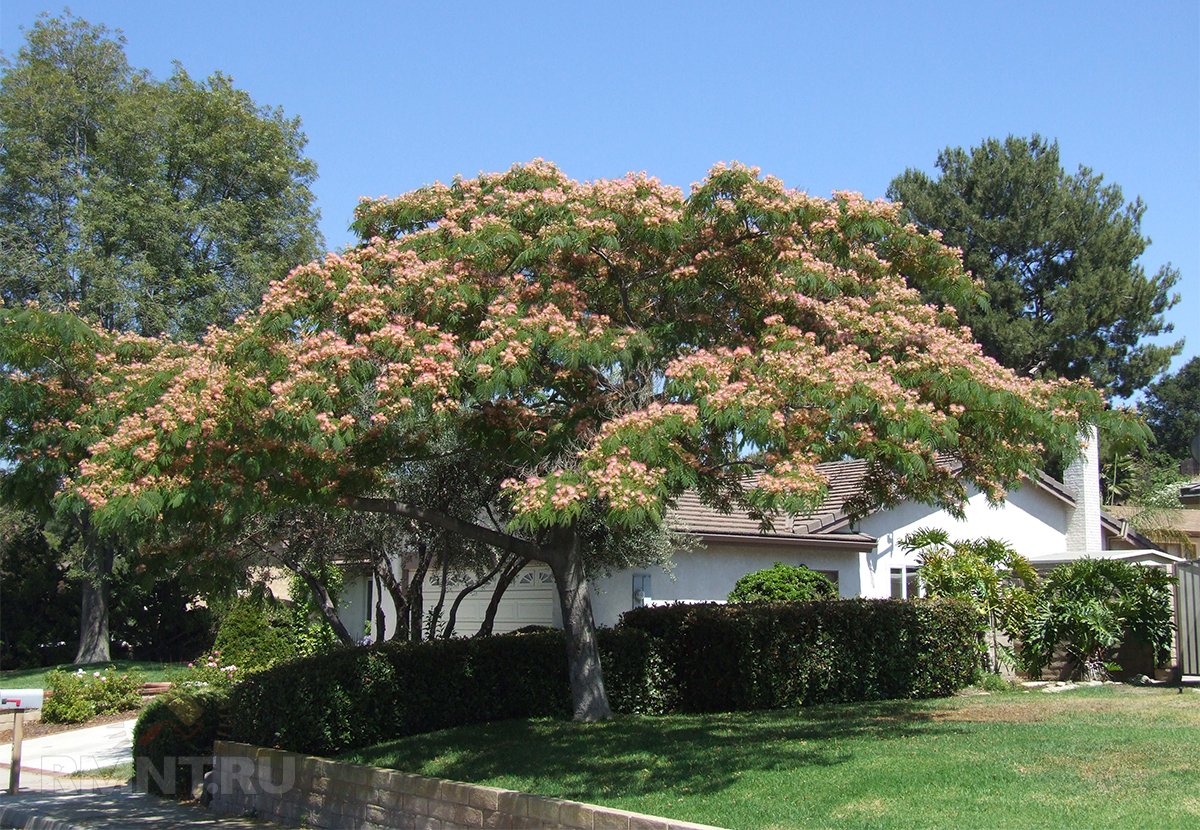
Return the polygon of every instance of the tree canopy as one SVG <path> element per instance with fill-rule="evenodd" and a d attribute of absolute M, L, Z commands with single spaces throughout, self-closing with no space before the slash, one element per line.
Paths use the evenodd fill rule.
<path fill-rule="evenodd" d="M 819 504 L 827 485 L 815 464 L 852 455 L 869 463 L 861 509 L 909 497 L 958 509 L 971 483 L 994 498 L 1038 466 L 1046 446 L 1075 447 L 1084 423 L 1102 415 L 1102 397 L 1086 383 L 1024 380 L 983 354 L 949 308 L 925 304 L 921 288 L 965 307 L 977 291 L 957 252 L 899 218 L 897 206 L 846 193 L 814 198 L 741 165 L 719 165 L 687 195 L 644 175 L 581 183 L 539 160 L 499 173 L 425 187 L 397 198 L 364 201 L 356 213 L 361 246 L 302 266 L 271 286 L 258 309 L 195 343 L 88 329 L 95 355 L 83 361 L 75 391 L 64 394 L 58 364 L 33 358 L 6 382 L 32 402 L 70 397 L 83 401 L 67 423 L 47 412 L 39 436 L 71 435 L 86 445 L 59 498 L 87 503 L 103 527 L 203 518 L 226 521 L 289 504 L 318 503 L 398 514 L 551 565 L 563 609 L 576 717 L 607 716 L 586 582 L 590 558 L 602 555 L 609 538 L 656 524 L 673 499 L 689 488 L 718 508 L 748 510 L 768 525 L 778 513 Z M 456 459 L 494 487 L 498 522 L 457 514 L 449 503 L 403 501 L 390 495 L 396 470 Z M 8 311 L 10 337 L 36 343 L 63 318 L 45 308 Z"/>
<path fill-rule="evenodd" d="M 222 73 L 198 82 L 179 67 L 163 82 L 128 65 L 120 36 L 67 14 L 60 19 L 42 15 L 13 59 L 3 59 L 0 81 L 0 301 L 16 310 L 71 307 L 81 319 L 59 318 L 27 340 L 27 316 L 2 338 L 0 364 L 15 372 L 56 363 L 59 386 L 33 401 L 12 385 L 0 391 L 0 433 L 5 459 L 39 459 L 6 470 L 1 484 L 5 495 L 45 517 L 64 473 L 88 454 L 87 438 L 69 429 L 39 434 L 46 412 L 68 425 L 76 408 L 87 405 L 97 351 L 89 321 L 107 331 L 195 340 L 211 325 L 226 325 L 258 303 L 268 283 L 317 253 L 321 244 L 310 187 L 316 166 L 303 155 L 305 140 L 297 119 L 258 105 Z M 101 537 L 85 508 L 70 518 L 82 543 L 83 601 L 79 661 L 108 659 L 107 592 L 114 561 L 128 553 L 125 541 Z"/>
<path fill-rule="evenodd" d="M 222 73 L 197 82 L 178 64 L 169 80 L 158 81 L 127 64 L 122 37 L 69 15 L 62 18 L 40 17 L 13 61 L 4 60 L 0 91 L 0 296 L 10 304 L 34 300 L 57 304 L 71 303 L 109 328 L 196 337 L 213 324 L 222 325 L 257 304 L 268 282 L 315 255 L 321 245 L 310 186 L 317 168 L 303 153 L 306 142 L 298 120 L 259 105 Z"/>
<path fill-rule="evenodd" d="M 988 301 L 961 306 L 958 313 L 990 356 L 1021 374 L 1037 377 L 1089 378 L 1110 395 L 1128 397 L 1145 386 L 1179 353 L 1183 341 L 1161 346 L 1147 339 L 1173 330 L 1162 315 L 1179 300 L 1171 291 L 1180 274 L 1168 264 L 1149 277 L 1138 261 L 1151 240 L 1142 236 L 1140 226 L 1145 207 L 1139 198 L 1126 204 L 1121 189 L 1085 167 L 1070 175 L 1061 166 L 1058 144 L 1034 135 L 1029 138 L 989 139 L 972 149 L 948 148 L 937 155 L 938 177 L 911 168 L 892 181 L 887 195 L 903 202 L 906 215 L 920 226 L 942 234 L 947 244 L 961 249 L 967 269 L 982 282 Z M 944 299 L 936 290 L 922 289 L 935 302 Z"/>
<path fill-rule="evenodd" d="M 1146 391 L 1143 409 L 1147 422 L 1154 434 L 1158 448 L 1176 460 L 1184 460 L 1191 457 L 1191 442 L 1200 435 L 1200 357 L 1193 357 L 1176 372 L 1165 376 L 1149 386 Z"/>

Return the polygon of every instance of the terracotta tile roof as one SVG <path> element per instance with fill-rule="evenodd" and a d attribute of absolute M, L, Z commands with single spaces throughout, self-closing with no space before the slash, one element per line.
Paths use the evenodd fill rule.
<path fill-rule="evenodd" d="M 752 537 L 764 540 L 818 543 L 824 541 L 874 543 L 873 537 L 858 533 L 850 533 L 846 504 L 853 497 L 859 494 L 867 469 L 866 461 L 851 460 L 819 464 L 818 468 L 829 479 L 829 488 L 823 503 L 808 515 L 773 516 L 774 529 L 763 532 L 757 520 L 742 512 L 723 513 L 702 503 L 695 492 L 684 493 L 667 513 L 667 522 L 673 529 L 705 537 Z M 1110 514 L 1102 514 L 1103 529 L 1152 548 L 1153 542 L 1126 525 L 1118 508 L 1110 508 Z M 1062 482 L 1039 470 L 1038 476 L 1026 478 L 1035 486 L 1071 506 L 1076 502 Z M 1190 514 L 1184 524 L 1195 529 L 1189 532 L 1200 533 L 1200 510 L 1173 511 Z"/>
<path fill-rule="evenodd" d="M 667 522 L 674 529 L 702 536 L 740 536 L 815 542 L 835 534 L 839 540 L 875 543 L 874 539 L 864 534 L 847 533 L 848 523 L 845 507 L 848 500 L 858 494 L 867 469 L 866 461 L 853 460 L 820 464 L 818 468 L 829 479 L 829 488 L 823 503 L 809 515 L 772 516 L 774 528 L 764 533 L 756 519 L 736 510 L 726 514 L 703 504 L 695 492 L 684 493 L 667 513 Z"/>

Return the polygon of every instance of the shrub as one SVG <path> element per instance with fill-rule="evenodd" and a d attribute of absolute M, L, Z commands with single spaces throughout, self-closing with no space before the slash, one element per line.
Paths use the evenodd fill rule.
<path fill-rule="evenodd" d="M 235 664 L 223 660 L 221 651 L 213 650 L 188 663 L 186 668 L 172 672 L 170 679 L 178 688 L 228 687 L 245 675 L 245 671 Z"/>
<path fill-rule="evenodd" d="M 569 708 L 562 632 L 468 639 L 455 639 L 416 643 L 388 643 L 342 650 L 288 662 L 246 678 L 231 690 L 230 737 L 234 740 L 316 754 L 331 754 L 393 738 L 465 724 L 494 720 L 568 714 Z"/>
<path fill-rule="evenodd" d="M 225 661 L 223 665 L 235 665 L 247 672 L 264 669 L 298 656 L 298 650 L 291 636 L 289 621 L 285 612 L 272 606 L 268 601 L 253 596 L 236 599 L 220 618 L 214 650 Z"/>
<path fill-rule="evenodd" d="M 51 671 L 46 674 L 46 689 L 48 693 L 41 714 L 41 719 L 48 723 L 81 723 L 100 715 L 137 709 L 141 705 L 140 687 L 144 679 L 137 673 L 119 674 L 113 667 L 109 667 L 103 672 L 96 671 L 89 674 L 81 668 L 73 673 L 62 671 Z"/>
<path fill-rule="evenodd" d="M 48 693 L 45 698 L 41 712 L 41 720 L 48 723 L 79 723 L 87 721 L 96 716 L 95 704 L 86 697 L 84 690 L 86 684 L 81 674 L 57 670 L 46 673 L 44 690 Z"/>
<path fill-rule="evenodd" d="M 133 736 L 133 752 L 137 784 L 156 794 L 185 798 L 190 796 L 193 786 L 199 782 L 193 779 L 194 769 L 190 761 L 194 758 L 211 758 L 220 723 L 226 710 L 228 699 L 226 690 L 209 689 L 192 692 L 170 692 L 151 701 L 142 712 L 135 726 Z M 212 768 L 210 763 L 203 770 Z"/>
<path fill-rule="evenodd" d="M 847 600 L 818 602 L 739 605 L 698 604 L 636 609 L 623 615 L 621 627 L 642 629 L 657 640 L 657 651 L 663 666 L 662 684 L 675 696 L 669 703 L 677 711 L 696 712 L 773 708 L 845 701 L 929 697 L 951 693 L 971 683 L 977 664 L 978 613 L 969 604 L 953 600 L 917 601 Z"/>
<path fill-rule="evenodd" d="M 808 601 L 838 598 L 837 589 L 829 579 L 803 565 L 792 565 L 776 562 L 773 567 L 744 575 L 736 583 L 728 598 L 729 603 Z"/>
<path fill-rule="evenodd" d="M 1035 597 L 1021 632 L 1019 655 L 1023 669 L 1032 676 L 1039 676 L 1059 645 L 1065 645 L 1068 656 L 1087 679 L 1102 679 L 1113 666 L 1111 656 L 1128 635 L 1149 645 L 1160 664 L 1169 658 L 1173 627 L 1170 586 L 1174 579 L 1163 570 L 1114 560 L 1084 558 L 1054 568 Z"/>
<path fill-rule="evenodd" d="M 619 628 L 597 632 L 608 694 L 615 712 L 649 714 L 781 707 L 839 701 L 932 696 L 953 692 L 971 683 L 976 665 L 977 612 L 967 603 L 948 601 L 834 601 L 782 604 L 665 606 L 628 612 Z M 245 678 L 230 690 L 229 737 L 233 740 L 320 755 L 333 754 L 399 737 L 456 726 L 511 718 L 566 717 L 570 711 L 562 632 L 554 631 L 483 638 L 380 644 L 291 661 Z"/>

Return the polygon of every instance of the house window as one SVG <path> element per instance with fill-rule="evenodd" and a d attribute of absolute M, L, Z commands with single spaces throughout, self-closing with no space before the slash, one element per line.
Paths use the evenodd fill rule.
<path fill-rule="evenodd" d="M 651 576 L 648 574 L 634 574 L 632 578 L 632 607 L 637 608 L 644 607 L 648 600 L 652 599 L 651 586 Z"/>
<path fill-rule="evenodd" d="M 916 567 L 903 566 L 899 568 L 892 568 L 890 572 L 891 578 L 890 597 L 894 599 L 914 599 L 919 597 L 921 593 Z"/>

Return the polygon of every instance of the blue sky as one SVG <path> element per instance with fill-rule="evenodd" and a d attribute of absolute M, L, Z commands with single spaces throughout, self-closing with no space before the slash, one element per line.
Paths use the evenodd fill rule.
<path fill-rule="evenodd" d="M 1148 204 L 1142 230 L 1154 240 L 1142 262 L 1149 272 L 1168 261 L 1182 269 L 1181 302 L 1169 315 L 1189 357 L 1200 350 L 1200 201 L 1200 4 L 1189 2 L 760 3 L 384 2 L 73 0 L 75 14 L 125 31 L 130 62 L 165 77 L 175 59 L 196 77 L 221 69 L 259 101 L 301 116 L 320 175 L 315 187 L 330 248 L 351 242 L 346 227 L 359 195 L 398 194 L 422 184 L 543 156 L 577 178 L 613 177 L 638 169 L 685 188 L 717 161 L 738 159 L 815 194 L 845 188 L 880 197 L 891 178 L 908 167 L 932 168 L 939 148 L 974 145 L 985 137 L 1036 132 L 1058 139 L 1068 170 L 1084 163 Z M 1 0 L 0 49 L 12 55 L 40 11 L 59 12 L 62 6 L 24 0 Z"/>

